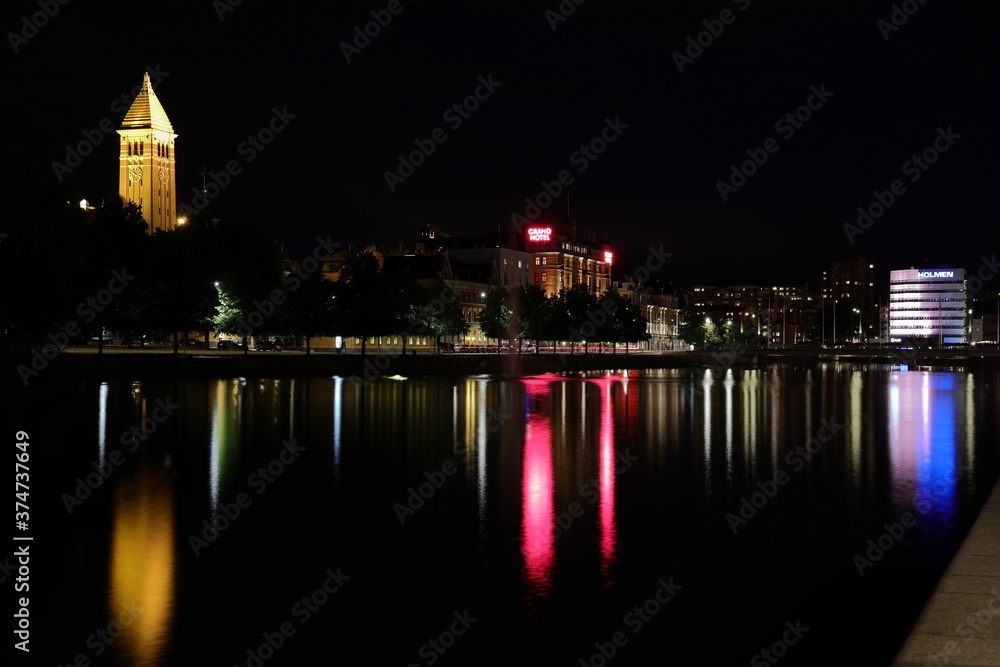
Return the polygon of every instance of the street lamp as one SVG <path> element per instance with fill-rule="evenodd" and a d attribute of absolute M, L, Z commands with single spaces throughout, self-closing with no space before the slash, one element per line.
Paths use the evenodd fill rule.
<path fill-rule="evenodd" d="M 857 308 L 852 308 L 852 312 L 858 315 L 858 337 L 859 343 L 863 337 L 861 329 L 861 311 Z"/>

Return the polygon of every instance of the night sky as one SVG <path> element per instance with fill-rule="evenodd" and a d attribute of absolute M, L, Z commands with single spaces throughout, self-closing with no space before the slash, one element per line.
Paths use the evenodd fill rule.
<path fill-rule="evenodd" d="M 137 87 L 147 66 L 163 74 L 156 91 L 177 132 L 178 200 L 191 203 L 203 166 L 218 173 L 233 159 L 243 168 L 210 204 L 221 223 L 248 223 L 265 229 L 298 253 L 308 251 L 316 234 L 354 243 L 409 244 L 426 223 L 452 236 L 494 231 L 566 169 L 572 176 L 568 209 L 582 228 L 607 237 L 617 254 L 614 278 L 645 261 L 650 244 L 674 255 L 656 276 L 681 287 L 712 279 L 803 277 L 814 283 L 835 252 L 854 249 L 876 258 L 880 286 L 894 267 L 958 265 L 974 271 L 998 250 L 993 198 L 997 176 L 994 29 L 977 7 L 934 0 L 903 2 L 913 15 L 891 32 L 892 2 L 797 3 L 754 0 L 626 4 L 587 0 L 554 26 L 557 0 L 512 8 L 505 2 L 400 2 L 401 11 L 347 62 L 342 47 L 389 2 L 336 2 L 318 9 L 301 3 L 243 2 L 218 16 L 223 4 L 122 3 L 118 10 L 70 1 L 15 53 L 10 33 L 23 31 L 22 17 L 39 11 L 37 3 L 18 0 L 4 5 L 5 145 L 39 163 L 65 162 L 66 150 L 107 117 L 118 123 L 119 98 Z M 67 178 L 92 202 L 117 195 L 117 135 L 112 133 Z M 843 228 L 898 178 L 907 189 L 852 246 Z M 384 175 L 438 127 L 447 139 L 392 192 Z M 778 149 L 724 202 L 717 184 L 770 138 Z M 932 145 L 941 128 L 959 136 L 915 182 L 903 164 Z M 275 108 L 295 115 L 255 157 L 242 142 L 268 124 Z M 500 83 L 461 124 L 444 112 L 476 91 L 479 76 Z M 592 161 L 573 153 L 599 135 L 608 119 L 628 126 Z M 814 87 L 831 93 L 798 128 L 775 123 L 807 102 Z M 702 31 L 702 48 L 678 70 L 677 58 Z M 544 211 L 542 220 L 558 222 L 566 213 L 565 197 Z M 705 21 L 718 21 L 725 10 L 730 21 L 709 44 Z"/>

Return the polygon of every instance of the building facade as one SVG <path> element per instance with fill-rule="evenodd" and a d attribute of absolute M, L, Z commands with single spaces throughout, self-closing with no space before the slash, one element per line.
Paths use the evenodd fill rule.
<path fill-rule="evenodd" d="M 685 345 L 678 337 L 678 329 L 680 321 L 680 311 L 677 297 L 662 290 L 641 286 L 627 276 L 624 281 L 611 283 L 621 296 L 637 306 L 646 320 L 649 340 L 638 343 L 639 349 L 658 351 L 665 351 L 685 349 Z"/>
<path fill-rule="evenodd" d="M 739 340 L 765 342 L 770 345 L 788 345 L 809 341 L 815 326 L 820 297 L 810 289 L 808 281 L 775 279 L 759 281 L 721 281 L 693 286 L 688 298 L 689 306 L 718 323 L 726 323 L 731 326 Z"/>
<path fill-rule="evenodd" d="M 592 293 L 600 295 L 611 287 L 611 268 L 613 254 L 609 244 L 583 240 L 577 236 L 576 223 L 570 222 L 560 227 L 547 224 L 533 224 L 524 230 L 525 249 L 533 256 L 531 281 L 543 289 L 548 296 L 555 296 L 563 289 L 571 289 L 578 284 L 585 285 Z"/>
<path fill-rule="evenodd" d="M 863 342 L 879 337 L 879 313 L 875 287 L 875 262 L 857 253 L 841 253 L 836 255 L 829 269 L 823 271 L 821 282 L 822 332 L 821 339 L 858 340 Z M 841 328 L 840 334 L 834 335 L 832 327 L 839 317 Z M 850 321 L 854 326 L 843 325 Z"/>
<path fill-rule="evenodd" d="M 926 270 L 913 268 L 890 271 L 890 342 L 919 343 L 935 345 L 967 343 L 967 295 L 964 269 L 938 269 Z"/>
<path fill-rule="evenodd" d="M 119 193 L 124 203 L 133 202 L 140 206 L 150 234 L 160 230 L 170 231 L 174 229 L 177 223 L 175 148 L 176 135 L 168 118 L 151 85 L 149 75 L 145 72 L 140 90 L 126 114 L 118 131 L 120 138 L 119 171 Z"/>

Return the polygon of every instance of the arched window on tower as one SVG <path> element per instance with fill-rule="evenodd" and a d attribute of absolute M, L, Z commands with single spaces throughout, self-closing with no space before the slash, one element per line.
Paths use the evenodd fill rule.
<path fill-rule="evenodd" d="M 140 155 L 144 155 L 144 142 L 142 141 L 140 141 L 139 148 L 139 153 Z"/>

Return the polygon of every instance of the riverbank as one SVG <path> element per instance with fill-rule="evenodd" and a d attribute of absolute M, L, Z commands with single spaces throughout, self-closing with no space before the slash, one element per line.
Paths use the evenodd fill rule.
<path fill-rule="evenodd" d="M 725 349 L 717 351 L 687 351 L 656 353 L 494 354 L 383 354 L 373 351 L 367 355 L 288 352 L 252 352 L 248 354 L 218 352 L 173 354 L 161 351 L 110 349 L 99 355 L 91 348 L 67 348 L 52 359 L 32 367 L 30 358 L 6 364 L 12 372 L 6 379 L 7 390 L 23 387 L 22 374 L 29 379 L 28 386 L 46 386 L 84 378 L 115 378 L 144 375 L 236 377 L 254 375 L 274 376 L 343 375 L 373 380 L 380 376 L 476 375 L 515 376 L 551 373 L 615 370 L 641 370 L 671 368 L 752 368 L 775 364 L 811 365 L 831 361 L 969 370 L 1000 370 L 1000 351 L 993 349 L 914 350 L 849 348 L 845 349 L 804 348 L 782 349 Z"/>

